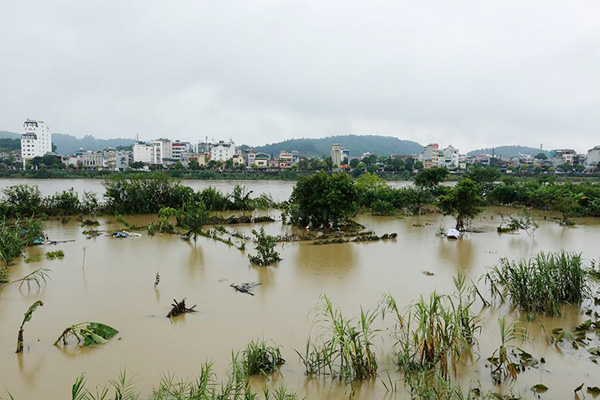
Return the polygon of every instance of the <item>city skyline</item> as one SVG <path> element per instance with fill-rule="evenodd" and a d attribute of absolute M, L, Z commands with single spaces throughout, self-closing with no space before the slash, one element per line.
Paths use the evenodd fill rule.
<path fill-rule="evenodd" d="M 254 145 L 301 137 L 319 137 L 341 134 L 370 134 L 396 137 L 422 144 L 451 142 L 464 150 L 513 144 L 550 148 L 574 147 L 580 152 L 593 145 L 600 125 L 600 58 L 596 49 L 600 41 L 599 4 L 591 2 L 526 2 L 435 4 L 427 2 L 304 2 L 202 3 L 185 1 L 168 4 L 154 1 L 141 3 L 62 1 L 56 4 L 5 2 L 0 8 L 0 33 L 4 39 L 0 45 L 4 63 L 0 64 L 0 119 L 3 129 L 18 132 L 24 118 L 47 120 L 53 131 L 102 138 L 139 136 L 144 141 L 168 135 L 193 142 L 206 135 Z"/>

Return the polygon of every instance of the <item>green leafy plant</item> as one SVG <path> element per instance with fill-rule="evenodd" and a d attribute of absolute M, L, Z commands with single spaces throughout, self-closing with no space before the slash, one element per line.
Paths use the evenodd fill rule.
<path fill-rule="evenodd" d="M 485 276 L 488 283 L 493 297 L 499 297 L 503 300 L 507 298 L 522 310 L 528 312 L 541 312 L 551 315 L 561 315 L 562 304 L 579 304 L 589 293 L 589 287 L 586 270 L 582 264 L 581 255 L 564 252 L 557 253 L 540 253 L 529 260 L 523 259 L 516 261 L 510 261 L 506 258 L 501 259 L 500 264 L 489 271 Z"/>
<path fill-rule="evenodd" d="M 246 349 L 242 352 L 243 358 L 243 366 L 249 375 L 262 374 L 268 374 L 278 369 L 285 361 L 281 356 L 280 350 L 278 346 L 268 346 L 265 341 L 256 339 L 247 344 Z"/>
<path fill-rule="evenodd" d="M 58 251 L 50 252 L 46 253 L 46 258 L 49 260 L 59 259 L 63 259 L 64 257 L 64 252 L 61 250 L 56 250 Z"/>
<path fill-rule="evenodd" d="M 72 337 L 76 339 L 79 345 L 83 345 L 89 347 L 93 347 L 99 344 L 104 344 L 111 338 L 117 334 L 117 330 L 107 325 L 95 322 L 84 322 L 70 326 L 65 329 L 54 343 L 55 347 L 61 343 L 66 346 L 69 338 Z"/>
<path fill-rule="evenodd" d="M 357 320 L 344 318 L 340 310 L 335 309 L 327 296 L 322 296 L 322 303 L 315 307 L 315 322 L 320 331 L 315 344 L 308 340 L 304 354 L 297 352 L 305 368 L 306 373 L 310 375 L 318 375 L 329 374 L 342 380 L 348 384 L 358 380 L 362 380 L 376 376 L 378 367 L 374 349 L 374 342 L 376 331 L 371 327 L 378 315 L 377 311 L 365 311 L 361 309 L 361 315 Z"/>
<path fill-rule="evenodd" d="M 252 230 L 255 237 L 254 241 L 256 246 L 257 255 L 248 255 L 250 262 L 257 265 L 266 266 L 277 262 L 281 260 L 279 253 L 275 251 L 275 247 L 277 244 L 277 239 L 275 236 L 267 235 L 262 227 L 261 227 L 260 231 Z"/>
<path fill-rule="evenodd" d="M 527 331 L 513 323 L 507 325 L 504 316 L 499 321 L 501 344 L 492 354 L 488 359 L 490 366 L 492 378 L 495 384 L 500 384 L 507 380 L 516 380 L 519 372 L 524 370 L 525 366 L 537 365 L 537 361 L 533 359 L 531 355 L 513 344 L 512 343 L 520 339 L 523 340 L 527 338 Z"/>
<path fill-rule="evenodd" d="M 0 287 L 1 288 L 12 284 L 19 283 L 19 289 L 26 283 L 28 290 L 30 290 L 32 285 L 37 285 L 38 289 L 49 280 L 49 274 L 50 270 L 43 268 L 39 268 L 23 277 L 9 282 Z"/>
<path fill-rule="evenodd" d="M 24 314 L 24 318 L 21 325 L 18 333 L 16 353 L 21 353 L 23 350 L 23 345 L 24 327 L 25 323 L 30 321 L 34 312 L 38 307 L 43 306 L 43 302 L 38 300 L 38 301 L 34 302 Z"/>

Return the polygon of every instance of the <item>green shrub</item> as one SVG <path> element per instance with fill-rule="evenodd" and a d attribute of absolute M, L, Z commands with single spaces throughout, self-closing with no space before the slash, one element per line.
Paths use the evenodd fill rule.
<path fill-rule="evenodd" d="M 242 353 L 243 357 L 243 366 L 247 374 L 251 375 L 262 374 L 268 374 L 278 369 L 285 361 L 281 356 L 280 350 L 278 346 L 268 346 L 264 340 L 257 340 L 250 341 Z"/>

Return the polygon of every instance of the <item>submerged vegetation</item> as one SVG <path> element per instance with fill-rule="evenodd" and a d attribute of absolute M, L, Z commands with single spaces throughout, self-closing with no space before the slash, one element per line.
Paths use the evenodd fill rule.
<path fill-rule="evenodd" d="M 443 378 L 447 378 L 451 370 L 456 375 L 457 362 L 462 358 L 472 358 L 471 348 L 476 345 L 476 334 L 482 329 L 480 320 L 472 313 L 471 308 L 476 299 L 475 289 L 467 287 L 464 276 L 460 275 L 454 279 L 456 290 L 455 294 L 451 296 L 439 294 L 433 291 L 427 300 L 422 297 L 409 308 L 404 316 L 397 307 L 396 302 L 390 295 L 386 295 L 383 300 L 384 310 L 392 312 L 396 319 L 395 337 L 396 341 L 397 361 L 400 368 L 405 372 L 407 379 L 411 379 L 412 374 L 424 371 L 437 371 Z"/>
<path fill-rule="evenodd" d="M 255 237 L 254 241 L 256 245 L 257 255 L 248 255 L 250 262 L 257 265 L 268 266 L 281 260 L 279 253 L 275 249 L 277 242 L 277 237 L 266 234 L 263 227 L 261 227 L 260 231 L 253 230 L 252 232 Z"/>
<path fill-rule="evenodd" d="M 234 354 L 226 379 L 219 379 L 213 369 L 213 364 L 209 362 L 201 363 L 199 376 L 192 380 L 180 380 L 171 375 L 164 375 L 160 382 L 153 390 L 149 399 L 154 400 L 294 400 L 298 398 L 296 394 L 287 390 L 286 386 L 280 385 L 276 390 L 271 390 L 265 387 L 261 393 L 254 391 L 250 385 L 250 375 Z M 136 380 L 128 378 L 123 370 L 117 379 L 109 381 L 109 384 L 94 392 L 90 391 L 87 387 L 87 382 L 84 375 L 78 377 L 72 387 L 72 400 L 98 400 L 102 399 L 129 400 L 136 400 L 140 398 L 141 392 L 137 387 Z"/>
<path fill-rule="evenodd" d="M 263 374 L 267 374 L 275 371 L 286 361 L 281 357 L 281 352 L 279 347 L 275 345 L 271 346 L 267 344 L 264 340 L 260 340 L 256 339 L 248 343 L 242 353 L 243 359 L 243 367 L 246 373 L 250 375 Z"/>
<path fill-rule="evenodd" d="M 107 325 L 95 322 L 83 322 L 67 327 L 56 340 L 53 345 L 57 346 L 60 344 L 67 346 L 69 337 L 77 339 L 77 344 L 81 346 L 82 345 L 88 347 L 93 347 L 100 344 L 105 344 L 111 338 L 115 336 L 118 332 L 117 330 Z"/>
<path fill-rule="evenodd" d="M 582 262 L 581 255 L 563 252 L 557 253 L 540 253 L 529 260 L 523 259 L 516 261 L 510 261 L 506 258 L 501 259 L 500 264 L 489 271 L 486 275 L 486 279 L 490 286 L 490 291 L 493 297 L 498 297 L 502 300 L 508 300 L 522 311 L 529 312 L 538 312 L 550 315 L 560 315 L 563 304 L 580 304 L 589 292 L 589 287 L 585 269 Z"/>
<path fill-rule="evenodd" d="M 25 323 L 30 321 L 34 313 L 37 308 L 44 305 L 43 302 L 38 300 L 33 303 L 24 314 L 24 318 L 22 322 L 18 333 L 16 353 L 21 353 L 23 350 L 24 331 L 24 327 Z"/>
<path fill-rule="evenodd" d="M 339 309 L 334 308 L 333 304 L 327 296 L 322 296 L 322 302 L 315 309 L 315 328 L 319 331 L 315 342 L 308 339 L 304 355 L 297 351 L 304 366 L 307 375 L 330 375 L 349 384 L 355 381 L 376 377 L 378 366 L 375 354 L 374 342 L 377 332 L 372 326 L 379 313 L 375 310 L 361 310 L 360 319 L 346 319 Z"/>

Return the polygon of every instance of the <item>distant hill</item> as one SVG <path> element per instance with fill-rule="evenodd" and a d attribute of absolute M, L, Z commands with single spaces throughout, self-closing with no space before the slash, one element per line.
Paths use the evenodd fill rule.
<path fill-rule="evenodd" d="M 467 155 L 488 154 L 495 154 L 496 156 L 512 158 L 510 157 L 516 157 L 522 154 L 525 155 L 530 155 L 534 156 L 540 153 L 544 153 L 546 156 L 550 156 L 550 151 L 542 150 L 538 148 L 527 147 L 525 146 L 509 145 L 511 146 L 502 146 L 491 148 L 486 148 L 474 150 L 467 153 Z"/>
<path fill-rule="evenodd" d="M 4 131 L 0 131 L 0 138 L 5 139 L 20 139 L 20 134 L 19 134 L 12 132 Z"/>
<path fill-rule="evenodd" d="M 72 135 L 57 133 L 52 133 L 52 141 L 57 147 L 56 153 L 66 155 L 73 153 L 81 148 L 86 150 L 97 151 L 105 149 L 110 147 L 115 148 L 118 146 L 129 146 L 135 143 L 135 140 L 131 139 L 116 138 L 114 139 L 98 139 L 90 135 L 87 135 L 82 138 L 78 138 Z"/>
<path fill-rule="evenodd" d="M 372 153 L 383 156 L 388 156 L 394 154 L 401 154 L 405 155 L 419 153 L 423 151 L 423 146 L 413 141 L 403 140 L 393 137 L 386 136 L 366 135 L 362 136 L 354 135 L 341 135 L 315 139 L 294 139 L 286 140 L 281 142 L 254 147 L 254 150 L 270 154 L 278 155 L 281 150 L 292 151 L 297 150 L 301 155 L 312 157 L 329 156 L 332 144 L 337 143 L 350 151 L 350 157 L 359 156 L 366 152 Z"/>
<path fill-rule="evenodd" d="M 52 141 L 55 146 L 56 144 L 56 153 L 64 155 L 69 155 L 82 148 L 86 150 L 97 151 L 110 147 L 115 148 L 118 146 L 129 146 L 135 143 L 135 140 L 118 138 L 114 139 L 98 139 L 90 135 L 87 135 L 82 138 L 78 138 L 72 135 L 57 133 L 52 133 Z M 6 131 L 0 131 L 0 139 L 20 139 L 20 134 Z M 9 144 L 7 142 L 3 144 Z"/>

